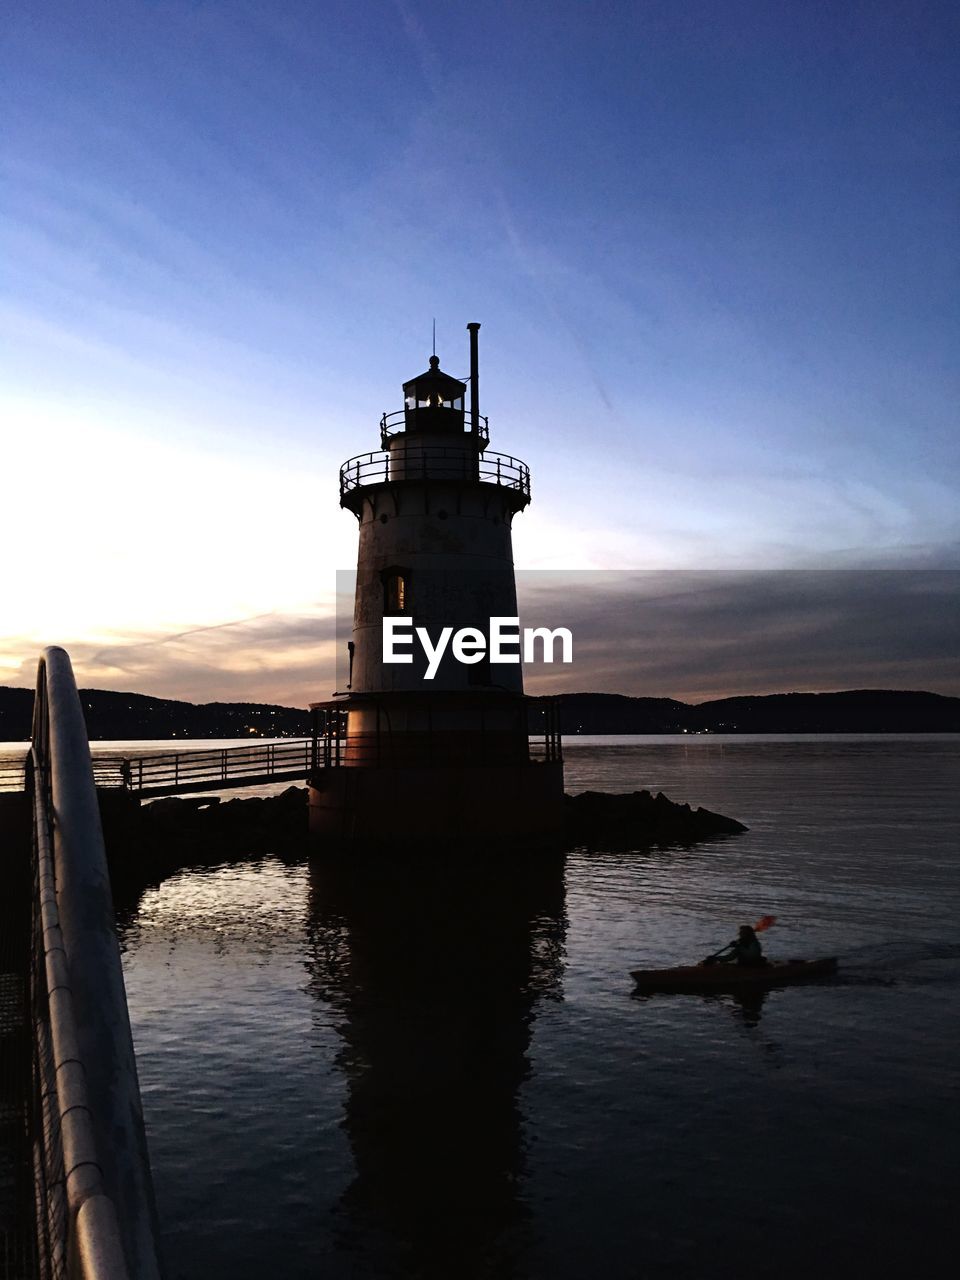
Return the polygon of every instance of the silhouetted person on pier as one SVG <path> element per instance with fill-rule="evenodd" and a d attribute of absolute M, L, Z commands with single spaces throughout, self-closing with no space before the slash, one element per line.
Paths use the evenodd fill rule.
<path fill-rule="evenodd" d="M 121 760 L 120 769 L 120 775 L 123 787 L 126 790 L 130 789 L 132 782 L 132 772 L 130 762 L 127 758 Z"/>

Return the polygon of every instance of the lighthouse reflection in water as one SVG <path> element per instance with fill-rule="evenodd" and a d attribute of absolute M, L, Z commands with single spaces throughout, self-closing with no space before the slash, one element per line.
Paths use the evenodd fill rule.
<path fill-rule="evenodd" d="M 357 1174 L 338 1204 L 336 1234 L 362 1275 L 510 1275 L 522 1250 L 526 1215 L 518 1189 L 525 1170 L 518 1094 L 527 1074 L 531 1028 L 541 1001 L 560 995 L 565 926 L 561 859 L 547 856 L 507 865 L 488 859 L 367 864 L 317 863 L 311 868 L 311 992 L 332 1009 L 343 1044 L 336 1061 L 348 1080 L 343 1119 Z"/>
<path fill-rule="evenodd" d="M 567 923 L 562 856 L 510 859 L 466 855 L 283 861 L 276 857 L 185 870 L 152 887 L 130 880 L 117 886 L 126 970 L 170 1280 L 245 1280 L 272 1274 L 284 1279 L 528 1275 L 524 1262 L 534 1247 L 524 1191 L 529 1182 L 529 1136 L 521 1108 L 536 1017 L 561 1001 Z"/>

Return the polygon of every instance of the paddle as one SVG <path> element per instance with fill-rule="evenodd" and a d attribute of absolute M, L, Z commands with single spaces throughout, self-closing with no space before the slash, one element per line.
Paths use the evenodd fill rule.
<path fill-rule="evenodd" d="M 764 932 L 775 924 L 777 918 L 772 915 L 764 915 L 757 921 L 753 927 L 754 933 Z M 708 957 L 700 963 L 706 965 L 711 964 L 732 947 L 737 944 L 733 941 Z"/>

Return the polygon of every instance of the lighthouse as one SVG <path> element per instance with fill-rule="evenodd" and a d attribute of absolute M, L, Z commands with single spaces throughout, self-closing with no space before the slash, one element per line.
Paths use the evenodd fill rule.
<path fill-rule="evenodd" d="M 479 412 L 478 324 L 471 323 L 470 334 L 470 408 L 465 407 L 467 384 L 443 372 L 434 353 L 427 370 L 403 383 L 403 409 L 382 415 L 380 450 L 349 459 L 340 470 L 340 504 L 358 519 L 359 543 L 352 631 L 346 654 L 347 686 L 327 701 L 313 704 L 315 747 L 310 779 L 310 830 L 324 849 L 451 849 L 469 845 L 492 849 L 550 846 L 560 837 L 563 798 L 562 753 L 554 704 L 525 697 L 518 647 L 486 645 L 491 633 L 518 616 L 512 545 L 512 521 L 530 502 L 530 471 L 520 459 L 489 450 L 489 422 Z"/>

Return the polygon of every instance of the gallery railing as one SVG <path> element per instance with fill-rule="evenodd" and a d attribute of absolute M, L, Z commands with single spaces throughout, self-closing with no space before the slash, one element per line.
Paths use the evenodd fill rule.
<path fill-rule="evenodd" d="M 385 449 L 390 438 L 407 430 L 413 410 L 402 409 L 391 413 L 384 413 L 381 419 L 381 443 Z M 489 428 L 487 416 L 476 415 L 476 430 L 474 426 L 474 417 L 471 411 L 464 411 L 463 416 L 463 428 L 464 434 L 476 437 L 482 449 L 489 440 Z"/>
<path fill-rule="evenodd" d="M 526 499 L 530 498 L 530 472 L 527 464 L 509 455 L 486 452 L 479 454 L 470 452 L 460 447 L 412 445 L 367 453 L 348 460 L 340 469 L 340 486 L 341 500 L 355 490 L 365 486 L 400 481 L 444 480 L 490 484 L 514 490 Z"/>
<path fill-rule="evenodd" d="M 402 730 L 394 728 L 395 701 L 380 701 L 375 695 L 366 695 L 351 708 L 342 702 L 317 704 L 311 708 L 314 719 L 314 755 L 311 772 L 344 767 L 379 768 L 413 764 L 438 765 L 468 762 L 483 764 L 529 763 L 562 763 L 562 738 L 559 726 L 559 705 L 552 701 L 534 708 L 524 700 L 516 703 L 515 724 L 506 723 L 502 707 L 485 722 L 479 709 L 472 728 L 447 729 L 431 721 L 429 699 L 423 703 L 427 715 L 420 717 L 419 727 L 411 728 L 408 720 Z M 349 724 L 350 711 L 363 716 L 363 728 Z"/>

